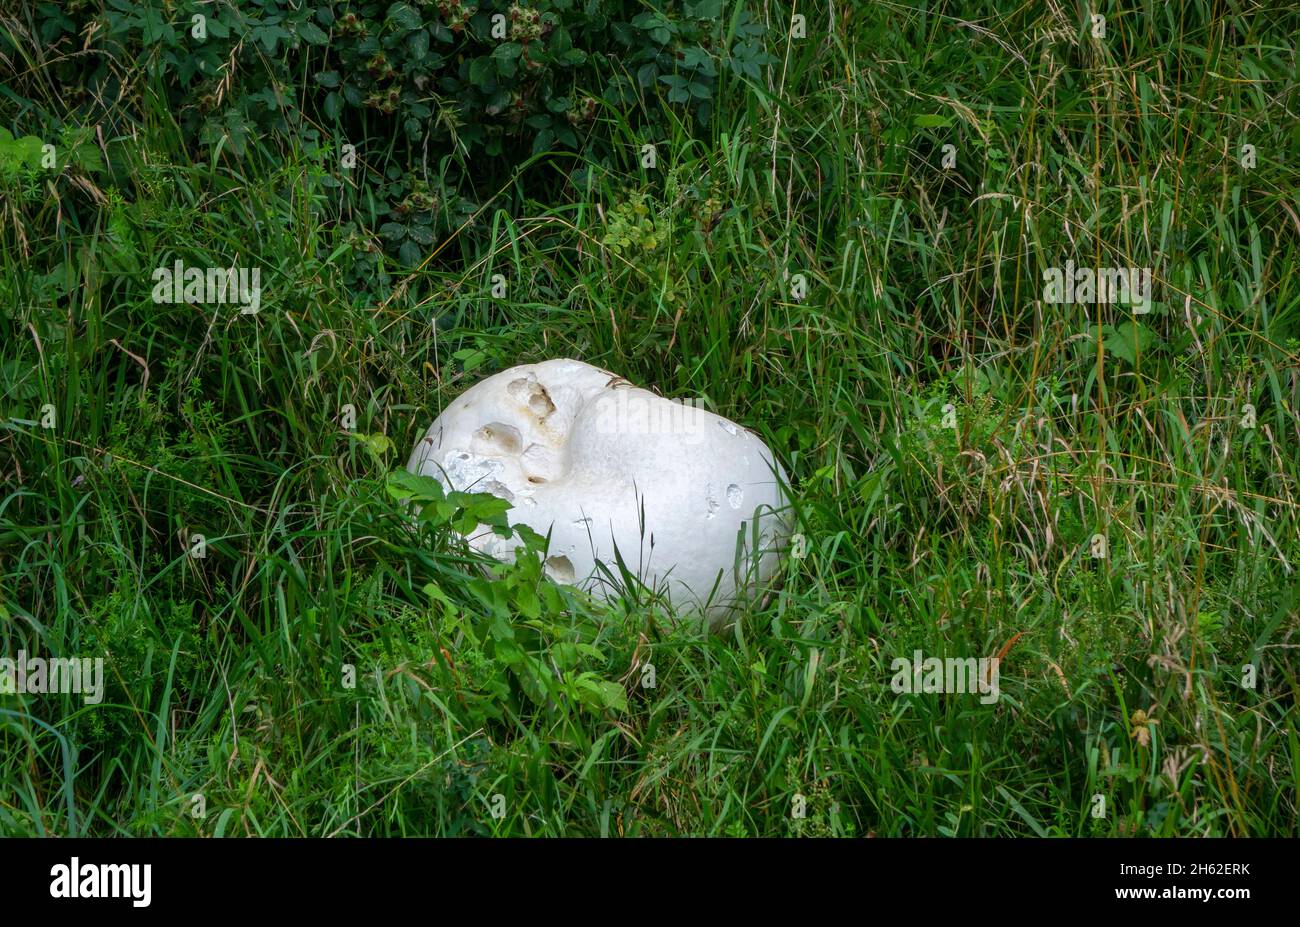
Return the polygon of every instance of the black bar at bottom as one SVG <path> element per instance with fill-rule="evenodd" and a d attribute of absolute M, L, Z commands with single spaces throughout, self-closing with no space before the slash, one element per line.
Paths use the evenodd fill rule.
<path fill-rule="evenodd" d="M 1293 840 L 997 840 L 963 839 L 768 840 L 387 840 L 23 839 L 0 840 L 3 904 L 8 915 L 34 907 L 77 914 L 114 910 L 125 915 L 193 913 L 214 905 L 264 914 L 364 914 L 408 907 L 433 913 L 448 902 L 490 908 L 502 902 L 549 899 L 594 914 L 605 895 L 625 912 L 630 899 L 688 899 L 692 914 L 715 905 L 733 916 L 754 905 L 760 912 L 786 894 L 791 904 L 869 905 L 863 913 L 918 905 L 993 905 L 989 912 L 1041 902 L 1052 910 L 1084 913 L 1102 908 L 1181 912 L 1194 905 L 1208 912 L 1230 914 L 1263 899 L 1276 903 L 1288 897 L 1282 880 L 1294 881 Z"/>

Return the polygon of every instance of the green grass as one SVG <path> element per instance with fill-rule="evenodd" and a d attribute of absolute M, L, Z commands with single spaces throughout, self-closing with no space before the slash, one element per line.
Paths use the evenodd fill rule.
<path fill-rule="evenodd" d="M 0 696 L 0 834 L 323 835 L 1296 835 L 1300 754 L 1296 728 L 1300 466 L 1300 118 L 1297 8 L 1191 1 L 1104 7 L 1108 37 L 1092 39 L 1082 7 L 1027 4 L 997 14 L 941 3 L 808 8 L 808 38 L 786 42 L 786 7 L 759 4 L 778 61 L 758 83 L 725 74 L 709 129 L 679 123 L 657 142 L 658 167 L 641 169 L 633 115 L 605 106 L 597 118 L 627 157 L 577 185 L 571 155 L 543 155 L 416 269 L 358 285 L 359 244 L 343 226 L 365 218 L 325 182 L 334 170 L 293 135 L 264 136 L 242 158 L 193 147 L 133 61 L 124 60 L 120 180 L 85 173 L 0 180 L 0 651 L 106 657 L 107 697 L 95 707 L 74 696 Z M 531 559 L 489 581 L 443 523 L 411 526 L 385 487 L 433 416 L 480 376 L 520 362 L 575 356 L 675 397 L 696 396 L 763 435 L 790 472 L 808 555 L 784 566 L 779 590 L 724 635 L 710 635 L 644 596 L 605 608 L 543 581 Z M 152 303 L 150 272 L 180 258 L 190 265 L 263 267 L 262 312 Z M 1066 263 L 1154 267 L 1156 308 L 1143 317 L 1122 306 L 1042 303 L 1043 270 Z M 1002 657 L 1000 699 L 892 692 L 890 662 L 919 648 L 928 656 Z M 23 17 L 0 14 L 0 30 L 23 41 L 0 119 L 15 135 L 53 133 L 62 98 L 40 78 L 45 50 Z M 355 406 L 358 432 L 392 442 L 358 440 L 339 425 L 344 404 Z M 649 221 L 621 247 L 618 222 Z M 508 278 L 508 299 L 489 298 L 494 273 Z M 207 537 L 207 558 L 187 556 L 194 533 Z M 1108 539 L 1108 557 L 1089 556 L 1092 535 Z"/>

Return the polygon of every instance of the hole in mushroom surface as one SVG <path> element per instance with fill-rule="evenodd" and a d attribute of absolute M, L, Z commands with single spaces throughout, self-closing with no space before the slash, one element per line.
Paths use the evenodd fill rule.
<path fill-rule="evenodd" d="M 533 374 L 512 380 L 507 387 L 507 393 L 518 402 L 526 406 L 537 418 L 544 419 L 555 411 L 555 406 L 546 388 L 539 382 Z"/>
<path fill-rule="evenodd" d="M 539 385 L 538 390 L 529 399 L 528 404 L 531 410 L 540 418 L 545 418 L 555 411 L 555 406 L 545 388 Z"/>
<path fill-rule="evenodd" d="M 563 476 L 567 469 L 559 448 L 536 443 L 528 446 L 519 457 L 523 472 L 531 476 L 535 476 L 541 482 L 549 482 Z"/>
<path fill-rule="evenodd" d="M 572 563 L 567 556 L 559 555 L 548 557 L 544 564 L 545 571 L 554 581 L 565 584 L 573 584 L 575 577 L 575 571 Z"/>
<path fill-rule="evenodd" d="M 495 456 L 517 456 L 522 445 L 522 438 L 519 430 L 508 424 L 500 422 L 491 422 L 478 429 L 472 436 L 472 450 L 476 453 Z"/>

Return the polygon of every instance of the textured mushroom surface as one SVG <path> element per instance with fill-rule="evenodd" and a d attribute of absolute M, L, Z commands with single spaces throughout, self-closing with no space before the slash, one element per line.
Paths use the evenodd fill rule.
<path fill-rule="evenodd" d="M 765 444 L 752 432 L 704 409 L 656 396 L 609 372 L 576 360 L 559 359 L 507 369 L 472 386 L 441 413 L 412 451 L 407 470 L 439 479 L 448 489 L 491 493 L 512 503 L 509 520 L 552 537 L 545 566 L 551 578 L 601 595 L 611 592 L 598 561 L 617 577 L 616 546 L 626 568 L 647 586 L 664 591 L 678 610 L 704 610 L 713 625 L 725 624 L 739 591 L 751 591 L 775 573 L 788 532 L 789 516 L 782 486 L 786 476 Z M 499 559 L 508 559 L 521 541 L 484 530 L 468 539 L 472 547 Z"/>

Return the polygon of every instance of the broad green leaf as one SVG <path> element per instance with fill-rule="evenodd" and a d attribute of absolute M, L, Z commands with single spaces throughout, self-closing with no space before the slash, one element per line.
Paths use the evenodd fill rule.
<path fill-rule="evenodd" d="M 1139 356 L 1146 355 L 1156 346 L 1157 338 L 1153 332 L 1140 323 L 1126 321 L 1110 330 L 1104 341 L 1105 350 L 1126 361 L 1131 365 L 1136 365 Z"/>

